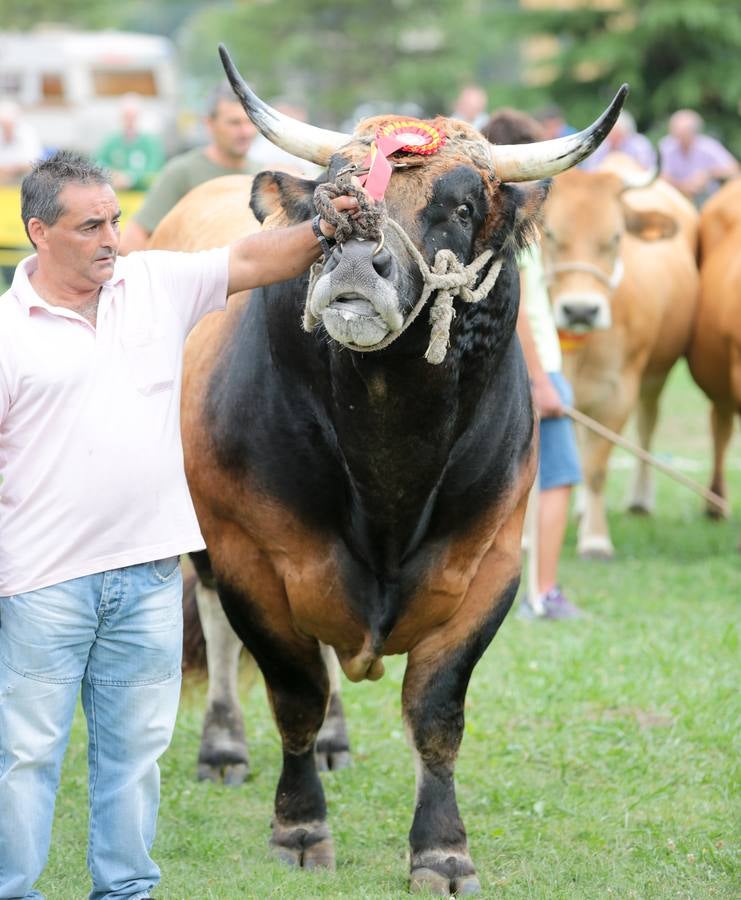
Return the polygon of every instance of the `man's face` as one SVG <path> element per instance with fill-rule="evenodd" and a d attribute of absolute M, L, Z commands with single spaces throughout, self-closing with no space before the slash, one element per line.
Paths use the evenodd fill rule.
<path fill-rule="evenodd" d="M 120 240 L 119 222 L 121 211 L 113 189 L 108 184 L 90 184 L 70 183 L 63 188 L 58 199 L 64 211 L 54 225 L 49 226 L 32 219 L 28 224 L 37 223 L 38 235 L 30 228 L 40 254 L 44 255 L 47 266 L 68 283 L 72 283 L 81 288 L 100 286 L 112 277 Z"/>
<path fill-rule="evenodd" d="M 218 104 L 214 115 L 208 119 L 208 126 L 214 143 L 222 153 L 237 160 L 243 159 L 257 131 L 239 102 L 235 101 L 220 100 Z"/>

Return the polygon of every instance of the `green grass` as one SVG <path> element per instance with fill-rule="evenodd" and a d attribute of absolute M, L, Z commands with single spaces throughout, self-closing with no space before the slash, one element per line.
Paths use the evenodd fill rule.
<path fill-rule="evenodd" d="M 737 434 L 728 463 L 734 515 L 731 524 L 705 521 L 699 498 L 657 472 L 657 514 L 651 519 L 629 517 L 620 512 L 628 477 L 623 452 L 615 452 L 609 487 L 611 529 L 620 558 L 610 564 L 577 560 L 571 526 L 562 567 L 562 583 L 591 618 L 573 623 L 525 622 L 510 616 L 475 672 L 467 699 L 466 733 L 457 768 L 458 798 L 486 898 L 739 898 L 741 893 L 738 864 L 739 816 L 739 601 L 741 597 L 741 556 L 734 550 L 741 532 L 741 448 Z M 267 845 L 280 748 L 261 685 L 243 696 L 254 776 L 240 789 L 196 783 L 194 774 L 205 696 L 205 680 L 196 676 L 187 680 L 174 741 L 162 764 L 162 808 L 154 854 L 164 873 L 157 898 L 396 898 L 406 897 L 407 837 L 413 802 L 413 767 L 401 728 L 399 699 L 404 659 L 390 659 L 382 682 L 344 686 L 355 764 L 348 771 L 324 777 L 337 855 L 336 874 L 296 873 L 271 860 Z M 40 886 L 51 900 L 78 900 L 85 895 L 86 779 L 84 723 L 78 717 L 65 764 L 49 864 Z M 654 450 L 706 484 L 710 458 L 706 401 L 680 366 L 672 375 Z"/>

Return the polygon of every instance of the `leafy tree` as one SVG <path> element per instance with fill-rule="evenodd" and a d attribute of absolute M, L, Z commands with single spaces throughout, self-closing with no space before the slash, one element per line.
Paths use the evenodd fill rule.
<path fill-rule="evenodd" d="M 542 62 L 546 75 L 553 75 L 546 87 L 517 87 L 515 93 L 521 104 L 533 106 L 548 99 L 558 102 L 575 124 L 583 125 L 625 80 L 632 90 L 627 103 L 640 128 L 656 138 L 664 132 L 668 116 L 678 108 L 692 107 L 705 118 L 708 131 L 718 136 L 737 156 L 741 150 L 741 125 L 739 101 L 741 97 L 741 22 L 737 0 L 617 0 L 611 3 L 582 3 L 567 9 L 532 9 L 532 0 L 528 7 L 510 11 L 499 18 L 499 30 L 519 39 L 540 34 L 557 36 L 557 51 Z"/>

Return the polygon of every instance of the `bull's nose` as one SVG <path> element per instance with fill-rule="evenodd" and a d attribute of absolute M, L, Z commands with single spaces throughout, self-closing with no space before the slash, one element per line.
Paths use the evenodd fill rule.
<path fill-rule="evenodd" d="M 570 324 L 591 327 L 595 324 L 599 311 L 599 305 L 590 305 L 571 303 L 567 303 L 562 306 L 563 312 Z"/>

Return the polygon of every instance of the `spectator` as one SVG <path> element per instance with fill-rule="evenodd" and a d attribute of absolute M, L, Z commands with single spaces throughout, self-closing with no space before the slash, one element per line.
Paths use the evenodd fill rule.
<path fill-rule="evenodd" d="M 14 101 L 3 99 L 0 103 L 0 185 L 18 183 L 31 168 L 32 164 L 43 156 L 42 144 L 34 130 L 20 119 L 20 109 Z"/>
<path fill-rule="evenodd" d="M 488 118 L 487 112 L 488 98 L 484 89 L 477 84 L 470 84 L 463 87 L 456 99 L 451 114 L 453 118 L 459 119 L 479 129 L 487 122 Z"/>
<path fill-rule="evenodd" d="M 637 131 L 634 117 L 628 112 L 622 109 L 613 127 L 603 142 L 582 164 L 583 168 L 589 170 L 598 168 L 609 154 L 617 152 L 625 154 L 633 159 L 645 169 L 653 169 L 656 164 L 656 153 L 649 139 Z"/>
<path fill-rule="evenodd" d="M 538 585 L 529 585 L 529 596 L 522 601 L 521 613 L 527 618 L 567 619 L 580 617 L 580 610 L 566 599 L 557 582 L 558 566 L 567 524 L 572 486 L 580 482 L 581 474 L 573 425 L 563 412 L 563 405 L 574 403 L 571 387 L 561 372 L 562 362 L 558 336 L 549 300 L 539 246 L 534 242 L 520 252 L 518 259 L 521 283 L 517 330 L 530 377 L 535 408 L 540 417 L 540 453 L 539 472 L 540 490 L 537 525 L 537 546 L 529 551 L 537 553 Z M 481 131 L 491 143 L 502 144 L 528 143 L 543 139 L 543 131 L 535 119 L 516 110 L 503 109 L 494 114 Z"/>
<path fill-rule="evenodd" d="M 209 100 L 206 121 L 211 140 L 206 147 L 196 148 L 173 158 L 167 163 L 153 183 L 144 203 L 128 222 L 121 239 L 121 255 L 144 248 L 150 236 L 161 220 L 179 200 L 193 188 L 206 181 L 220 176 L 256 172 L 260 169 L 249 162 L 248 154 L 257 131 L 228 83 L 224 82 L 215 89 Z"/>
<path fill-rule="evenodd" d="M 662 139 L 659 144 L 663 177 L 699 206 L 718 189 L 721 181 L 736 176 L 739 172 L 739 163 L 718 140 L 702 133 L 704 124 L 700 115 L 693 110 L 683 109 L 674 113 L 669 120 L 669 134 Z"/>
<path fill-rule="evenodd" d="M 106 172 L 78 154 L 62 152 L 35 166 L 21 186 L 21 218 L 36 252 L 18 264 L 11 289 L 0 298 L 0 454 L 4 479 L 0 505 L 0 898 L 42 898 L 33 887 L 46 862 L 60 772 L 79 692 L 87 721 L 90 778 L 88 860 L 93 883 L 89 898 L 147 900 L 161 876 L 151 856 L 160 795 L 157 759 L 168 746 L 175 723 L 181 678 L 182 584 L 177 555 L 204 546 L 186 484 L 178 424 L 183 346 L 190 330 L 207 312 L 224 308 L 227 295 L 297 275 L 322 255 L 317 231 L 330 238 L 335 229 L 322 219 L 249 236 L 224 247 L 199 253 L 145 252 L 118 259 L 120 209 Z M 357 211 L 357 200 L 342 195 L 333 201 L 336 209 Z"/>
<path fill-rule="evenodd" d="M 138 94 L 126 94 L 121 101 L 121 130 L 113 133 L 106 139 L 97 154 L 97 161 L 111 172 L 113 188 L 117 190 L 144 190 L 148 188 L 154 175 L 159 171 L 164 162 L 164 149 L 158 136 L 140 129 L 141 111 L 141 102 Z"/>

